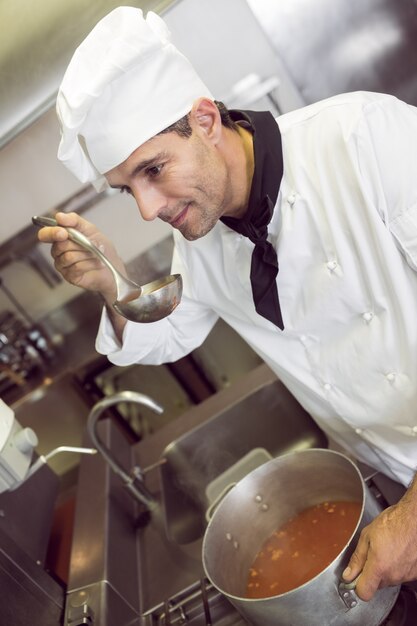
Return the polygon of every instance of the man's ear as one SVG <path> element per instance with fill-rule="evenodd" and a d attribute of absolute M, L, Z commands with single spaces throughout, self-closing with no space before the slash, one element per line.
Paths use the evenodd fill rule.
<path fill-rule="evenodd" d="M 222 125 L 219 111 L 215 103 L 208 98 L 202 97 L 194 102 L 190 113 L 192 122 L 198 128 L 205 133 L 212 142 L 216 143 L 220 140 L 222 132 Z"/>

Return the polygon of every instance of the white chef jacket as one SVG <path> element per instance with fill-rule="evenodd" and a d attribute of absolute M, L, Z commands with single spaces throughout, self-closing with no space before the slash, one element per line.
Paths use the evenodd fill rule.
<path fill-rule="evenodd" d="M 279 262 L 278 291 L 285 328 L 283 332 L 255 311 L 249 277 L 253 242 L 219 222 L 205 237 L 189 243 L 176 231 L 172 271 L 183 274 L 185 297 L 169 318 L 150 324 L 126 323 L 122 347 L 117 341 L 104 311 L 95 347 L 115 364 L 125 365 L 137 362 L 157 364 L 180 358 L 202 343 L 219 316 L 235 329 L 264 360 L 321 427 L 331 437 L 359 459 L 407 486 L 417 467 L 417 109 L 387 95 L 359 92 L 337 96 L 278 117 L 277 121 L 282 137 L 284 173 L 274 214 L 268 228 L 268 239 L 276 248 Z"/>

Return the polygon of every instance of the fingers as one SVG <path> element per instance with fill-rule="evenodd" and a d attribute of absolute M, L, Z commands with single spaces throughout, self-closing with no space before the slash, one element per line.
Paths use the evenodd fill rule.
<path fill-rule="evenodd" d="M 81 232 L 87 236 L 97 232 L 97 229 L 95 225 L 83 218 L 75 212 L 63 213 L 65 212 L 59 212 L 55 214 L 55 218 L 58 224 L 65 227 L 70 227 L 75 229 Z"/>
<path fill-rule="evenodd" d="M 51 243 L 51 254 L 54 260 L 56 270 L 61 274 L 66 281 L 81 288 L 98 292 L 111 301 L 116 297 L 116 291 L 114 279 L 110 271 L 95 255 L 69 238 L 66 228 L 71 227 L 84 234 L 94 244 L 99 247 L 105 246 L 106 254 L 119 270 L 124 273 L 124 265 L 110 241 L 101 233 L 97 230 L 96 226 L 75 213 L 64 213 L 60 212 L 55 215 L 58 226 L 50 227 L 43 227 L 39 232 L 39 240 L 45 243 Z"/>
<path fill-rule="evenodd" d="M 417 537 L 416 510 L 412 500 L 404 498 L 396 504 L 382 511 L 361 533 L 358 544 L 342 576 L 345 581 L 350 582 L 359 576 L 355 591 L 361 599 L 367 601 L 371 599 L 378 589 L 417 579 Z"/>
<path fill-rule="evenodd" d="M 362 531 L 356 548 L 349 561 L 348 565 L 342 574 L 343 579 L 347 582 L 353 581 L 362 571 L 366 561 L 368 553 L 369 546 L 369 542 L 367 536 L 366 531 Z"/>
<path fill-rule="evenodd" d="M 350 559 L 348 565 L 342 574 L 343 579 L 347 582 L 351 582 L 355 579 L 358 579 L 356 584 L 355 591 L 359 598 L 365 601 L 370 601 L 378 589 L 381 581 L 381 577 L 375 559 L 372 553 L 366 527 L 361 534 L 356 548 Z"/>
<path fill-rule="evenodd" d="M 61 257 L 65 256 L 66 261 L 63 265 L 69 265 L 85 258 L 89 258 L 93 255 L 78 244 L 74 242 L 71 239 L 67 238 L 63 241 L 54 241 L 50 251 L 53 258 L 56 261 Z"/>
<path fill-rule="evenodd" d="M 67 213 L 61 212 L 55 213 L 55 218 L 58 224 L 67 227 L 77 228 L 81 222 L 85 222 L 77 213 L 71 212 Z"/>
<path fill-rule="evenodd" d="M 44 227 L 39 230 L 38 237 L 42 243 L 52 243 L 65 241 L 69 238 L 66 229 L 68 227 L 74 228 L 87 236 L 89 236 L 96 233 L 97 231 L 94 225 L 82 218 L 77 214 L 73 212 L 69 213 L 58 212 L 55 216 L 58 226 L 48 227 Z M 59 228 L 61 226 L 66 228 Z"/>
<path fill-rule="evenodd" d="M 68 239 L 68 232 L 64 228 L 54 227 L 43 227 L 39 230 L 38 234 L 38 238 L 40 242 L 45 243 L 53 243 L 57 242 L 57 243 L 65 241 Z"/>
<path fill-rule="evenodd" d="M 74 285 L 84 287 L 88 287 L 88 283 L 85 285 L 86 277 L 93 273 L 105 273 L 107 269 L 102 266 L 99 260 L 94 257 L 87 257 L 88 253 L 82 254 L 84 253 L 72 253 L 70 254 L 63 254 L 57 257 L 55 261 L 55 267 L 58 272 L 62 274 L 66 281 Z"/>
<path fill-rule="evenodd" d="M 383 555 L 380 550 L 373 548 L 373 539 L 378 545 L 378 533 L 375 532 L 375 527 L 379 521 L 377 517 L 373 523 L 363 529 L 356 548 L 350 559 L 348 565 L 342 574 L 343 579 L 347 582 L 350 582 L 357 578 L 355 592 L 359 598 L 365 601 L 370 601 L 379 588 L 386 585 L 384 582 L 384 560 Z"/>
<path fill-rule="evenodd" d="M 66 241 L 68 238 L 68 234 L 65 228 L 60 228 L 57 226 L 47 226 L 41 228 L 38 232 L 38 239 L 43 243 L 50 243 Z M 66 214 L 61 212 L 56 214 L 56 220 L 59 225 L 66 226 L 71 226 L 74 221 L 74 214 Z"/>
<path fill-rule="evenodd" d="M 88 285 L 90 279 L 85 277 L 89 274 L 102 270 L 103 266 L 101 262 L 91 253 L 68 237 L 68 233 L 66 229 L 58 226 L 52 227 L 44 227 L 39 232 L 39 239 L 44 242 L 52 243 L 50 251 L 52 257 L 54 261 L 55 269 L 62 275 L 65 280 L 74 285 L 83 286 Z M 92 226 L 91 224 L 74 213 L 57 213 L 56 218 L 58 224 L 74 228 L 78 230 L 85 225 Z"/>
<path fill-rule="evenodd" d="M 63 271 L 75 266 L 82 267 L 84 271 L 98 269 L 103 266 L 100 260 L 91 253 L 82 249 L 78 249 L 69 239 L 67 242 L 60 244 L 54 244 L 51 249 L 51 255 L 54 260 L 55 266 L 58 271 Z"/>
<path fill-rule="evenodd" d="M 381 585 L 381 577 L 377 565 L 371 555 L 369 555 L 362 572 L 359 577 L 356 585 L 355 592 L 361 600 L 367 601 L 371 600 Z"/>

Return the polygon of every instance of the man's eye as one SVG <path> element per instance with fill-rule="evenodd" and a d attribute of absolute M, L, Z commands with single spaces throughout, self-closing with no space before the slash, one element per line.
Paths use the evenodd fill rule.
<path fill-rule="evenodd" d="M 155 166 L 154 166 L 147 168 L 146 172 L 147 174 L 150 178 L 154 178 L 158 176 L 161 172 L 163 167 L 163 165 L 157 165 Z"/>

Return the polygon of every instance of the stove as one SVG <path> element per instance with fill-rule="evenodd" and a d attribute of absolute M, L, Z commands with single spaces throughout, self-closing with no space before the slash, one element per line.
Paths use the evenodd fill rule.
<path fill-rule="evenodd" d="M 168 600 L 143 616 L 143 626 L 250 626 L 249 622 L 244 619 L 228 601 L 225 597 L 216 590 L 207 579 L 203 579 L 176 596 Z M 380 626 L 415 626 L 417 622 L 417 593 L 413 588 L 407 585 L 403 585 L 398 596 L 396 603 L 388 617 L 384 620 Z"/>
<path fill-rule="evenodd" d="M 147 613 L 143 615 L 143 626 L 149 626 L 239 626 L 243 626 L 248 624 L 222 594 L 219 593 L 207 579 L 202 579 L 182 592 L 164 602 Z"/>
<path fill-rule="evenodd" d="M 72 626 L 89 623 L 99 626 L 242 626 L 250 626 L 224 595 L 219 592 L 205 577 L 201 561 L 201 538 L 184 545 L 168 541 L 160 519 L 140 509 L 125 489 L 118 476 L 97 455 L 83 458 L 80 464 L 77 500 L 77 512 L 74 530 L 72 552 L 77 558 L 71 560 L 66 602 L 64 626 Z M 175 422 L 135 445 L 134 452 L 139 455 L 132 458 L 132 446 L 112 419 L 104 419 L 98 425 L 101 436 L 118 460 L 128 468 L 138 458 L 145 469 L 148 488 L 160 498 L 160 476 L 154 459 L 159 459 L 160 451 L 178 436 Z M 417 586 L 403 585 L 392 611 L 379 626 L 408 626 L 417 624 Z M 379 502 L 382 509 L 397 502 L 403 496 L 404 488 L 371 469 L 357 464 L 368 487 Z M 189 427 L 188 417 L 182 427 Z"/>

